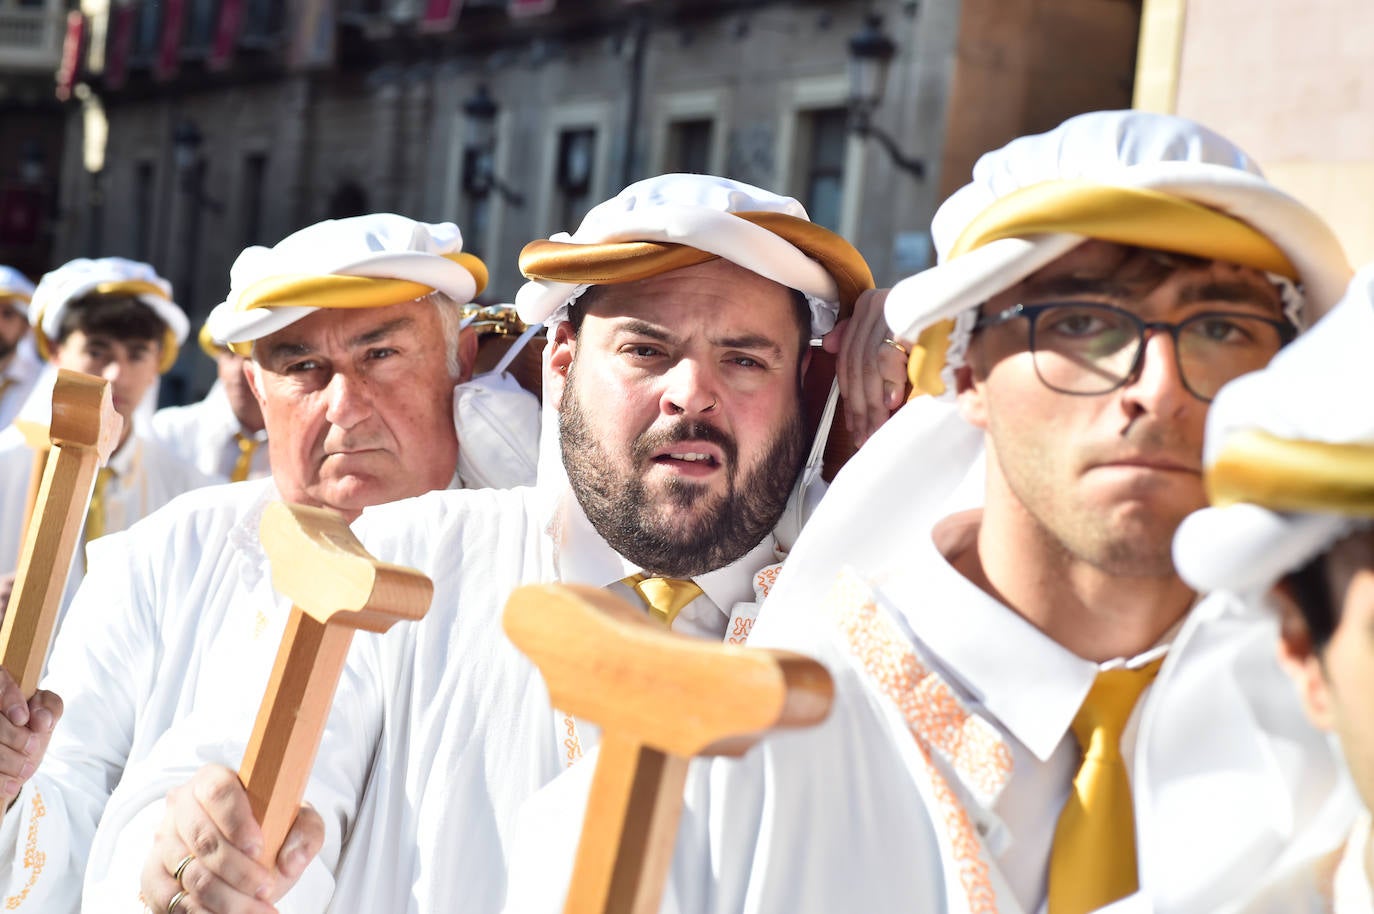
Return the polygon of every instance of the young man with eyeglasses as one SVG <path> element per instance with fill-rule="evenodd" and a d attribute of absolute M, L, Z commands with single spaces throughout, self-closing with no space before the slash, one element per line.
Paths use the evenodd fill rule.
<path fill-rule="evenodd" d="M 1338 841 L 1354 807 L 1331 748 L 1307 723 L 1274 658 L 1274 623 L 1243 600 L 1199 599 L 1174 570 L 1169 545 L 1181 519 L 1206 503 L 1199 469 L 1207 402 L 1227 380 L 1265 363 L 1297 329 L 1337 301 L 1350 272 L 1337 241 L 1316 215 L 1266 182 L 1243 152 L 1209 130 L 1182 119 L 1139 112 L 1107 112 L 1076 117 L 1050 133 L 1020 139 L 978 161 L 971 182 L 942 206 L 932 225 L 941 264 L 895 286 L 884 303 L 891 341 L 912 351 L 908 372 L 918 395 L 876 432 L 840 474 L 796 546 L 749 642 L 817 655 L 835 674 L 835 709 L 820 728 L 777 736 L 744 758 L 694 765 L 670 888 L 675 910 L 929 912 L 1221 912 L 1273 873 Z M 867 347 L 882 334 L 856 333 L 850 340 Z M 533 807 L 523 833 L 542 835 Z M 550 860 L 531 845 L 516 860 Z"/>

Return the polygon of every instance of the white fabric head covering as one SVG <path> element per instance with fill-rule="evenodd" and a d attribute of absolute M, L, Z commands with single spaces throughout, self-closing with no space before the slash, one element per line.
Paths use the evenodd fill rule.
<path fill-rule="evenodd" d="M 16 310 L 27 317 L 28 307 L 35 289 L 34 285 L 20 271 L 8 266 L 0 265 L 0 303 L 7 302 Z"/>
<path fill-rule="evenodd" d="M 812 308 L 812 332 L 819 337 L 833 328 L 840 305 L 836 281 L 825 268 L 786 239 L 762 227 L 729 215 L 738 212 L 774 212 L 809 221 L 805 208 L 796 200 L 727 178 L 695 174 L 667 174 L 632 183 L 613 198 L 591 208 L 574 234 L 563 232 L 551 236 L 551 241 L 575 244 L 595 244 L 651 240 L 679 244 L 714 254 L 785 286 L 803 292 Z M 521 318 L 529 323 L 544 322 L 552 331 L 565 317 L 567 308 L 588 286 L 532 279 L 519 289 L 514 301 Z"/>
<path fill-rule="evenodd" d="M 1340 243 L 1327 225 L 1312 210 L 1266 181 L 1254 161 L 1234 144 L 1200 124 L 1174 116 L 1138 111 L 1110 111 L 1078 115 L 1048 133 L 1020 138 L 976 161 L 971 181 L 939 207 L 931 226 L 939 264 L 896 284 L 886 301 L 886 318 L 896 338 L 913 343 L 924 329 L 944 319 L 959 318 L 949 351 L 952 366 L 960 363 L 979 305 L 1007 289 L 1086 240 L 1085 235 L 1062 233 L 1000 238 L 951 259 L 951 249 L 965 228 L 992 204 L 1014 192 L 1048 182 L 1079 178 L 1102 186 L 1156 190 L 1232 216 L 1268 237 L 1296 267 L 1307 301 L 1305 317 L 1307 324 L 1331 308 L 1342 294 L 1351 272 Z M 944 374 L 947 394 L 954 389 L 949 368 Z"/>
<path fill-rule="evenodd" d="M 168 330 L 164 345 L 162 370 L 166 371 L 175 359 L 178 347 L 184 342 L 189 331 L 188 317 L 173 300 L 171 285 L 148 264 L 117 257 L 97 259 L 75 259 L 44 275 L 34 290 L 29 306 L 29 322 L 38 332 L 39 351 L 46 354 L 51 341 L 56 339 L 63 318 L 70 304 L 90 294 L 106 292 L 132 296 L 152 310 Z"/>
<path fill-rule="evenodd" d="M 981 301 L 1008 288 L 1081 242 L 1082 236 L 1052 235 L 997 240 L 950 260 L 947 251 L 964 224 L 1001 195 L 1036 182 L 1076 176 L 1163 189 L 1240 216 L 1276 243 L 1300 270 L 1309 302 L 1325 309 L 1336 302 L 1350 270 L 1332 233 L 1315 215 L 1259 178 L 1250 158 L 1212 131 L 1180 118 L 1136 112 L 1105 112 L 1075 117 L 1047 134 L 1020 139 L 978 160 L 972 183 L 954 194 L 940 209 L 934 227 L 941 258 L 939 265 L 897 284 L 887 299 L 887 323 L 909 342 L 933 322 L 964 313 L 969 327 Z M 805 529 L 769 600 L 781 600 L 786 614 L 828 591 L 841 560 L 872 580 L 902 571 L 909 563 L 911 543 L 928 540 L 933 524 L 954 511 L 983 504 L 985 482 L 983 432 L 961 418 L 952 397 L 920 396 L 904 405 L 846 464 Z"/>
<path fill-rule="evenodd" d="M 1245 431 L 1257 430 L 1286 441 L 1368 446 L 1369 450 L 1367 478 L 1374 479 L 1374 410 L 1366 407 L 1367 393 L 1374 390 L 1374 362 L 1368 355 L 1374 347 L 1374 265 L 1357 274 L 1344 300 L 1327 316 L 1272 360 L 1269 367 L 1237 379 L 1221 389 L 1209 412 L 1204 461 L 1210 471 Z M 1341 512 L 1282 512 L 1243 502 L 1200 510 L 1185 520 L 1174 538 L 1174 560 L 1183 578 L 1196 589 L 1247 592 L 1264 589 L 1328 548 L 1345 534 L 1370 522 Z M 1302 468 L 1289 467 L 1284 476 L 1300 477 Z"/>
<path fill-rule="evenodd" d="M 225 301 L 214 308 L 206 323 L 209 336 L 225 343 L 249 343 L 283 328 L 319 310 L 319 306 L 299 305 L 250 307 L 254 294 L 265 280 L 300 281 L 300 288 L 309 288 L 310 280 L 334 275 L 407 281 L 441 292 L 458 304 L 471 302 L 487 279 L 479 261 L 469 255 L 462 255 L 462 235 L 454 223 L 425 224 L 396 214 L 381 213 L 320 222 L 295 232 L 270 248 L 255 245 L 244 250 L 230 269 L 230 289 Z"/>

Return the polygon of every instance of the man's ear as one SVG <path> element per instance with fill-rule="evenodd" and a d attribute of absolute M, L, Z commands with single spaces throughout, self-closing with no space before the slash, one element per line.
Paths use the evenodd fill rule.
<path fill-rule="evenodd" d="M 470 327 L 466 327 L 460 334 L 458 345 L 458 357 L 460 365 L 459 377 L 456 383 L 463 383 L 468 381 L 472 378 L 478 352 L 479 342 L 477 332 Z"/>
<path fill-rule="evenodd" d="M 242 368 L 250 390 L 257 401 L 260 409 L 265 411 L 266 407 L 265 398 L 261 389 L 260 366 L 251 356 L 242 360 Z"/>
<path fill-rule="evenodd" d="M 544 383 L 546 396 L 556 409 L 561 409 L 561 400 L 566 386 L 567 378 L 575 354 L 576 342 L 576 333 L 570 321 L 563 321 L 557 327 L 549 349 L 548 370 Z"/>
<path fill-rule="evenodd" d="M 988 421 L 985 383 L 975 379 L 973 368 L 966 364 L 954 371 L 957 403 L 961 416 L 975 427 L 986 430 Z"/>
<path fill-rule="evenodd" d="M 1330 693 L 1320 658 L 1313 646 L 1310 630 L 1288 587 L 1281 581 L 1270 594 L 1280 613 L 1280 633 L 1278 649 L 1279 664 L 1294 682 L 1309 718 L 1315 726 L 1326 731 L 1333 728 Z"/>

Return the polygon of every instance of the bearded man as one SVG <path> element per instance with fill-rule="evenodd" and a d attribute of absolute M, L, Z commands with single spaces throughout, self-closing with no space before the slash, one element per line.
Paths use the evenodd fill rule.
<path fill-rule="evenodd" d="M 500 631 L 500 608 L 517 585 L 553 581 L 601 586 L 637 602 L 675 631 L 717 638 L 743 635 L 789 543 L 795 508 L 804 503 L 802 381 L 812 339 L 828 331 L 872 279 L 859 253 L 843 239 L 809 221 L 799 203 L 734 181 L 701 175 L 668 175 L 638 183 L 590 212 L 577 232 L 526 246 L 521 267 L 531 281 L 516 298 L 523 319 L 552 327 L 545 389 L 560 411 L 564 475 L 547 473 L 535 489 L 422 498 L 365 512 L 354 531 L 378 558 L 419 568 L 436 579 L 431 611 L 421 623 L 358 639 L 335 704 L 303 810 L 272 869 L 252 861 L 262 836 L 232 769 L 208 766 L 168 797 L 166 816 L 143 872 L 143 896 L 154 910 L 242 911 L 314 911 L 326 906 L 330 890 L 312 876 L 277 903 L 322 846 L 319 869 L 334 871 L 339 910 L 427 911 L 498 911 L 505 895 L 505 851 L 522 801 L 589 751 L 597 734 L 554 709 L 538 672 Z M 234 765 L 240 746 L 222 746 L 233 725 L 206 719 L 175 734 L 192 763 L 216 756 Z M 122 846 L 147 848 L 145 835 L 128 834 Z M 185 779 L 190 767 L 168 773 L 167 787 Z M 252 721 L 237 724 L 246 739 Z"/>

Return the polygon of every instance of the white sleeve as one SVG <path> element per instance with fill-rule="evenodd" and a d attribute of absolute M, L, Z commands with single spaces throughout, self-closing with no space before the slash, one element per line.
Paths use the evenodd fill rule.
<path fill-rule="evenodd" d="M 94 840 L 84 890 L 87 908 L 104 909 L 111 899 L 137 899 L 140 873 L 163 815 L 164 798 L 169 790 L 187 781 L 201 765 L 215 763 L 238 769 L 252 728 L 258 702 L 244 703 L 244 717 L 226 722 L 221 714 L 189 714 L 164 733 L 145 760 L 129 768 L 107 807 Z M 332 897 L 343 837 L 347 834 L 359 806 L 381 728 L 381 700 L 374 639 L 357 638 L 341 679 L 304 797 L 324 819 L 325 841 L 322 851 L 297 884 L 277 906 L 285 914 L 306 914 L 325 910 Z"/>
<path fill-rule="evenodd" d="M 156 642 L 145 607 L 134 597 L 132 558 L 123 535 L 110 535 L 91 551 L 91 567 L 58 635 L 42 687 L 56 692 L 64 701 L 64 710 L 40 768 L 25 786 L 0 831 L 0 860 L 4 860 L 5 904 L 11 909 L 53 912 L 77 909 L 79 887 L 97 822 L 128 758 L 138 711 L 150 686 Z"/>

